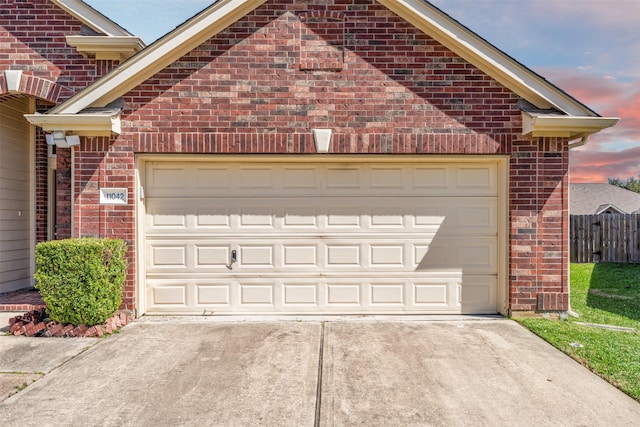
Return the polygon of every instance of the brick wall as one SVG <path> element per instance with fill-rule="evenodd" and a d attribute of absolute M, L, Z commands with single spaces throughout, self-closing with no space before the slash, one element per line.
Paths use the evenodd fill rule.
<path fill-rule="evenodd" d="M 512 310 L 566 309 L 566 249 L 565 240 L 567 216 L 567 142 L 553 139 L 525 139 L 521 134 L 521 117 L 514 94 L 377 3 L 363 0 L 314 2 L 270 1 L 126 95 L 122 135 L 111 142 L 101 139 L 85 140 L 76 152 L 76 231 L 77 235 L 117 236 L 135 244 L 134 200 L 127 206 L 108 207 L 95 204 L 99 186 L 105 183 L 129 187 L 130 198 L 134 196 L 134 153 L 314 153 L 311 128 L 332 128 L 334 135 L 330 153 L 396 154 L 511 154 L 509 184 L 510 213 L 509 302 Z M 135 264 L 130 265 L 124 308 L 134 308 Z M 320 23 L 329 22 L 331 37 L 322 37 Z M 326 61 L 314 59 L 313 49 Z"/>
<path fill-rule="evenodd" d="M 96 61 L 85 58 L 72 47 L 67 45 L 65 37 L 69 35 L 78 35 L 82 25 L 79 21 L 47 0 L 32 0 L 26 1 L 0 0 L 0 53 L 0 70 L 22 70 L 26 81 L 34 82 L 33 87 L 27 94 L 43 93 L 38 92 L 42 85 L 39 81 L 58 84 L 60 88 L 54 90 L 63 92 L 57 100 L 62 100 L 83 88 L 117 64 L 112 61 Z"/>
<path fill-rule="evenodd" d="M 57 102 L 62 102 L 117 65 L 116 61 L 97 61 L 85 58 L 72 47 L 67 45 L 65 36 L 80 34 L 82 24 L 77 20 L 47 0 L 18 1 L 14 0 L 0 0 L 0 101 L 17 95 L 7 93 L 3 70 L 22 70 L 22 76 L 19 90 L 21 94 L 38 99 L 37 111 L 45 112 Z M 37 132 L 35 143 L 36 238 L 39 242 L 47 239 L 48 217 L 47 213 L 48 163 L 47 150 L 43 132 Z M 57 202 L 58 208 L 58 238 L 71 237 L 71 222 L 70 201 L 71 193 L 70 150 L 60 149 L 58 153 L 58 168 L 56 176 L 60 197 Z"/>

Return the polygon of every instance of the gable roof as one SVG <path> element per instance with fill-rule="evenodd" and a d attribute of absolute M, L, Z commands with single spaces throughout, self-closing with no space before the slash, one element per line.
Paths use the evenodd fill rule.
<path fill-rule="evenodd" d="M 609 209 L 617 211 L 620 213 L 634 213 L 640 210 L 640 194 L 614 185 L 599 183 L 576 183 L 570 185 L 570 214 L 575 215 L 600 214 Z"/>
<path fill-rule="evenodd" d="M 97 33 L 107 36 L 134 36 L 132 34 L 107 17 L 80 0 L 50 0 L 50 2 L 61 8 Z"/>
<path fill-rule="evenodd" d="M 135 36 L 81 0 L 49 0 L 55 5 L 77 19 L 96 34 L 88 35 L 83 34 L 77 35 L 67 35 L 66 40 L 69 45 L 75 48 L 86 57 L 92 57 L 99 60 L 115 60 L 124 61 L 143 49 L 146 45 L 139 37 Z"/>
<path fill-rule="evenodd" d="M 592 110 L 491 44 L 425 0 L 378 0 L 378 2 L 499 82 L 535 107 L 533 111 L 523 111 L 524 130 L 531 136 L 555 136 L 572 138 L 583 137 L 615 124 L 618 119 L 601 117 Z M 49 111 L 48 115 L 75 115 L 86 109 L 103 107 L 120 97 L 204 42 L 263 4 L 267 0 L 219 0 L 174 30 L 90 85 L 82 91 Z M 30 119 L 37 126 L 37 116 Z M 61 2 L 70 0 L 51 0 Z"/>

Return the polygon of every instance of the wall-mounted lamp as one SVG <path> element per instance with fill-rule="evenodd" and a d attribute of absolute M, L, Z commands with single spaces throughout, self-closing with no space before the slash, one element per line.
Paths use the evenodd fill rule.
<path fill-rule="evenodd" d="M 312 129 L 312 131 L 316 147 L 316 152 L 321 153 L 328 153 L 330 143 L 332 134 L 332 129 Z"/>
<path fill-rule="evenodd" d="M 60 148 L 68 148 L 80 144 L 80 137 L 77 135 L 66 135 L 66 131 L 54 131 L 50 134 L 45 134 L 45 138 L 48 145 L 55 145 Z"/>

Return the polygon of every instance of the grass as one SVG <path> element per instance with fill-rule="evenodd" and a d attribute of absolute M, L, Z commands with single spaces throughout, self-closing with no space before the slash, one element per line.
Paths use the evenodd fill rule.
<path fill-rule="evenodd" d="M 640 402 L 640 265 L 632 264 L 572 264 L 570 268 L 571 276 L 571 308 L 581 316 L 577 318 L 571 317 L 567 320 L 555 320 L 535 318 L 515 319 L 520 323 L 553 345 L 610 382 Z M 583 326 L 575 322 L 582 322 L 634 328 L 635 332 L 616 331 Z"/>

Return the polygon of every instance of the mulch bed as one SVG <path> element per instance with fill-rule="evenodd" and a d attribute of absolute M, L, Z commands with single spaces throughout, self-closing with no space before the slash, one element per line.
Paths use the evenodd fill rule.
<path fill-rule="evenodd" d="M 125 311 L 118 311 L 103 324 L 94 326 L 65 324 L 58 323 L 47 318 L 46 310 L 44 309 L 31 310 L 23 314 L 9 319 L 9 333 L 15 336 L 42 337 L 100 337 L 106 334 L 110 334 L 129 324 L 133 320 L 133 316 L 129 313 Z"/>

